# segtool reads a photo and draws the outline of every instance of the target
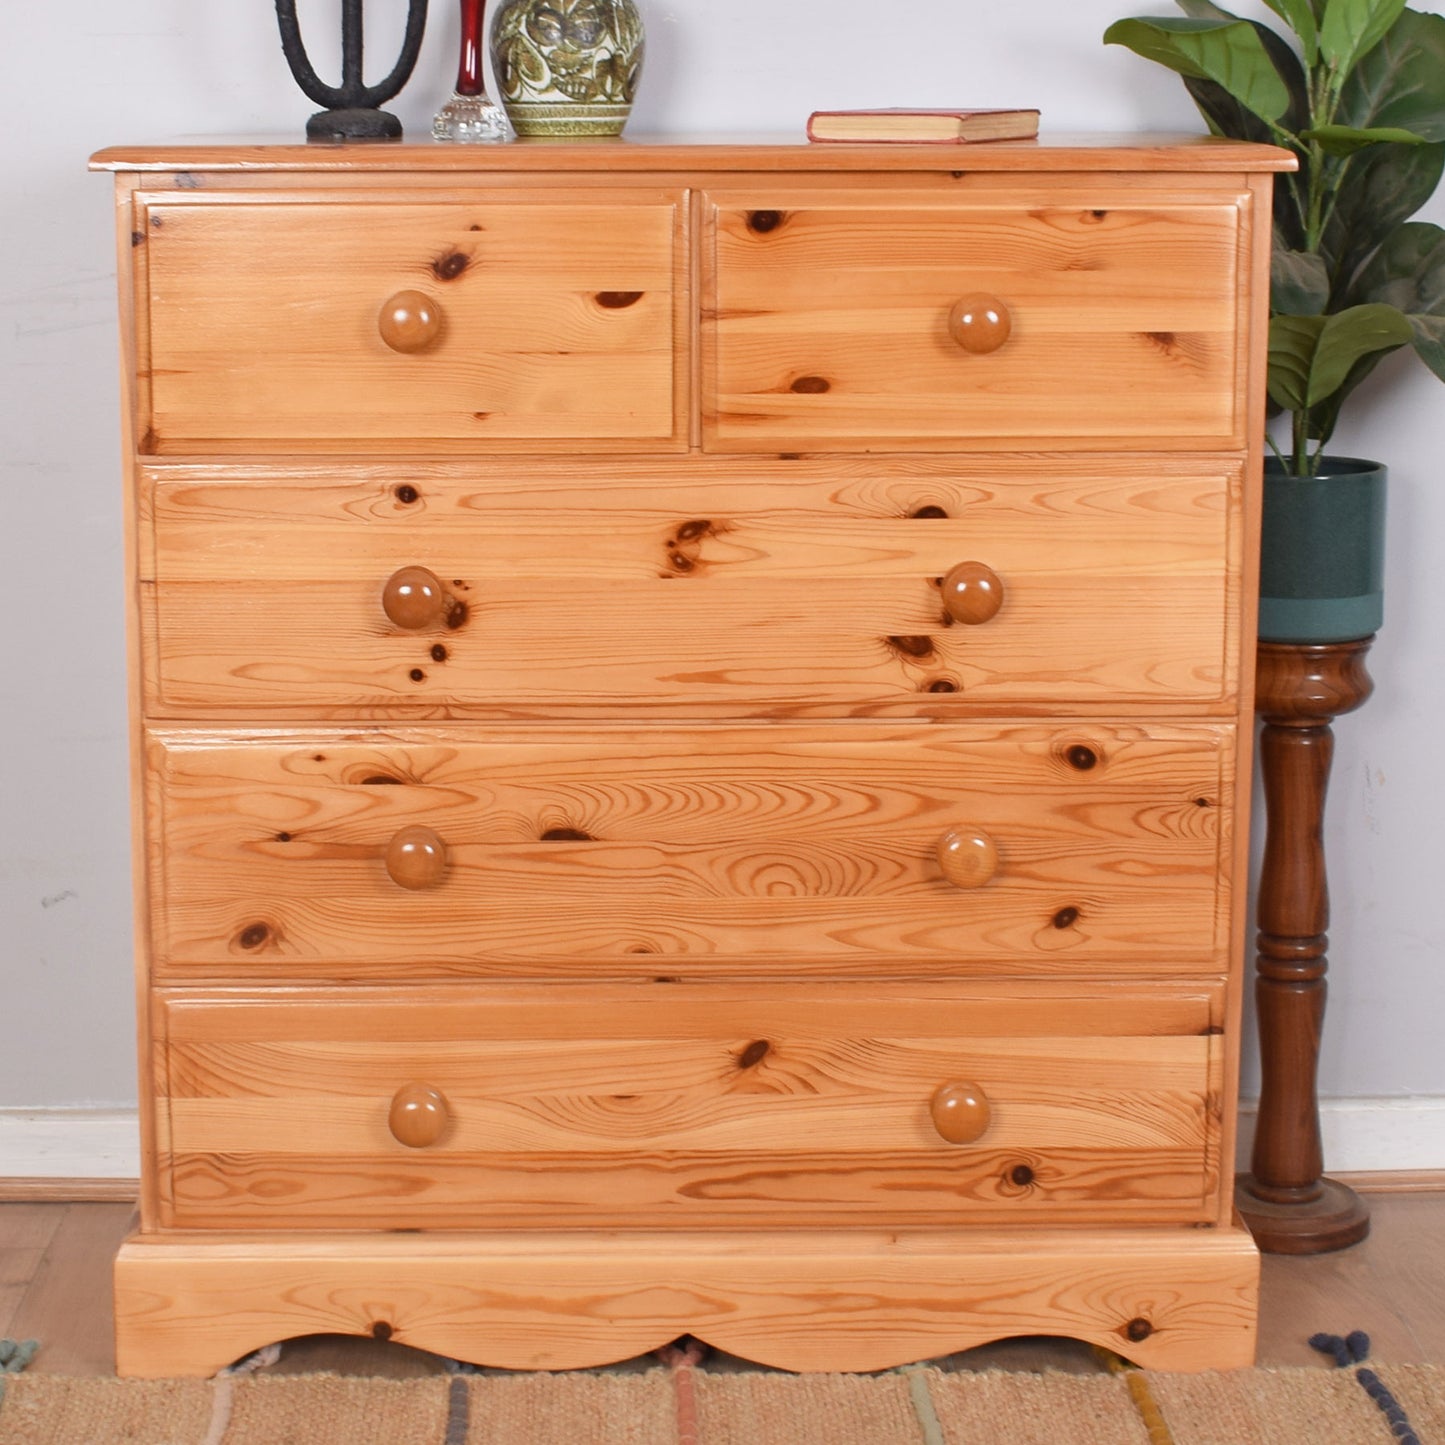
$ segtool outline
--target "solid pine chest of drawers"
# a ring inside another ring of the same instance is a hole
[[[1253,1358],[1257,1257],[1230,1210],[1239,1037],[1254,566],[1271,174],[1289,159],[1265,146],[1124,142],[955,148],[637,145],[122,150],[96,157],[118,180],[129,515],[144,1179],[139,1224],[116,1265],[120,1369],[131,1375],[210,1371],[267,1341],[320,1331],[374,1334],[491,1366],[572,1368],[635,1356],[684,1334],[785,1369],[877,1369],[1015,1334],[1072,1334],[1164,1368],[1235,1366]]]

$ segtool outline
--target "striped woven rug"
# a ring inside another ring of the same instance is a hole
[[[1384,1445],[1402,1439],[1353,1370],[1324,1368],[1189,1375],[1124,1372],[1091,1374],[954,1371],[918,1367],[877,1375],[788,1375],[759,1370],[709,1371],[683,1350],[673,1350],[664,1363],[637,1373],[461,1374],[395,1379],[253,1372],[202,1380],[139,1381],[23,1374],[6,1377],[0,1408],[2,1445],[410,1445],[1042,1445]],[[1445,1445],[1445,1370],[1434,1366],[1380,1365],[1374,1374],[1398,1403],[1423,1445]]]

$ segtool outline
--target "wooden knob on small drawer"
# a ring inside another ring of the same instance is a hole
[[[946,880],[954,886],[963,889],[975,889],[986,885],[997,872],[999,857],[996,843],[985,833],[977,829],[957,828],[946,831],[938,841],[937,854],[941,870]]]
[[[392,295],[382,306],[378,319],[378,328],[382,339],[388,347],[404,355],[419,352],[430,346],[440,334],[442,319],[439,304],[420,291],[406,290]]]
[[[1004,598],[1003,583],[996,573],[983,562],[965,561],[954,567],[942,580],[940,588],[945,610],[955,621],[969,625],[978,625],[989,621],[1000,611]]]
[[[390,1131],[398,1142],[409,1148],[423,1148],[433,1145],[440,1139],[449,1121],[447,1100],[437,1088],[419,1083],[409,1083],[397,1091],[391,1103],[388,1120]]]
[[[991,1123],[991,1107],[982,1089],[970,1082],[956,1081],[941,1086],[933,1095],[930,1105],[932,1121],[937,1132],[946,1142],[960,1145],[975,1142],[985,1134]]]
[[[1002,347],[1010,336],[1012,325],[1011,314],[1006,304],[992,296],[974,295],[957,301],[950,310],[948,321],[950,333],[956,343],[967,352],[977,355],[992,353]]]
[[[412,566],[400,569],[390,577],[383,588],[382,605],[387,616],[395,625],[410,630],[419,630],[435,624],[443,618],[448,606],[448,599],[440,581],[431,571],[422,567]]]
[[[441,883],[447,868],[446,846],[440,836],[430,828],[418,825],[404,828],[393,837],[387,847],[385,857],[386,870],[393,881],[400,886],[412,890],[421,890],[435,887]]]

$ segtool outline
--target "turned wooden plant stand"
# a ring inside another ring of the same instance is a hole
[[[1316,1082],[1326,995],[1328,900],[1322,821],[1333,748],[1332,720],[1361,706],[1374,688],[1364,662],[1373,637],[1354,641],[1325,644],[1260,643],[1258,652],[1256,710],[1265,721],[1259,746],[1266,807],[1266,841],[1258,898],[1257,1003],[1263,1076],[1251,1172],[1237,1181],[1237,1204],[1260,1249],[1273,1253],[1312,1254],[1345,1248],[1369,1233],[1368,1210],[1352,1189],[1324,1177]]]

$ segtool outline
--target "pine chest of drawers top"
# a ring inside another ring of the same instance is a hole
[[[946,158],[865,148],[729,147],[521,148],[505,157],[398,147],[379,161],[266,150],[261,174],[239,151],[104,154],[97,163],[138,173],[132,233],[139,289],[137,430],[144,453],[344,451],[380,454],[602,451],[817,452],[1067,448],[1178,450],[1243,446],[1246,433],[1240,320],[1250,259],[1249,175],[1281,165],[1279,151],[1198,143],[1146,147],[970,147]]]

